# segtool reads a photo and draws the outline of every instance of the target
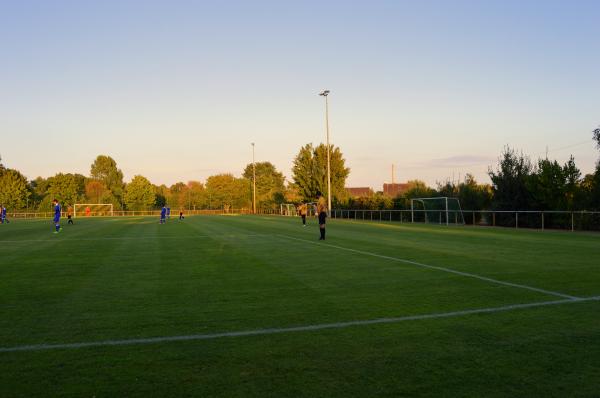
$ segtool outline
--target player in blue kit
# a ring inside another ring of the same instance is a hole
[[[54,216],[53,221],[55,225],[55,229],[54,233],[56,234],[60,232],[62,229],[60,226],[61,211],[61,207],[57,199],[53,199],[54,211]]]
[[[5,223],[9,223],[9,222],[6,217],[6,215],[7,211],[5,206],[4,205],[0,205],[0,223],[4,224]]]
[[[166,206],[163,206],[161,210],[160,217],[160,224],[165,224],[166,222],[166,215],[167,211]]]

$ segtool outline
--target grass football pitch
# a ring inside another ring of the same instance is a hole
[[[360,397],[388,396],[433,397],[600,397],[600,234],[398,224],[331,220],[326,241],[320,243],[314,219],[304,229],[297,218],[246,216],[198,216],[160,226],[155,218],[122,218],[80,219],[54,236],[50,220],[16,221],[0,227],[0,397],[85,396]]]

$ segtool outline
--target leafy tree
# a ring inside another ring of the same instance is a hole
[[[531,175],[528,182],[528,189],[530,192],[532,200],[529,208],[537,210],[556,210],[565,208],[565,179],[563,173],[563,169],[556,160],[552,161],[547,159],[539,159],[537,169]]]
[[[597,146],[600,150],[600,127],[594,130],[593,131],[593,137],[597,144]]]
[[[493,195],[491,186],[487,184],[479,185],[472,174],[467,174],[463,182],[458,185],[458,197],[462,208],[473,210],[488,210],[491,204]]]
[[[327,149],[326,145],[322,144],[314,148],[312,144],[308,144],[301,148],[294,161],[292,172],[293,172],[293,180],[303,200],[310,200],[315,198],[317,191],[321,191],[325,196],[327,193]],[[345,182],[350,172],[349,168],[345,167],[345,160],[339,148],[331,146],[330,154],[331,172],[331,186],[333,199],[346,197]]]
[[[116,161],[109,156],[103,155],[99,155],[94,161],[91,166],[90,173],[91,178],[97,180],[101,181],[116,198],[117,204],[123,195],[124,184],[123,179],[123,174],[121,170],[117,168]]]
[[[412,180],[407,182],[408,186],[406,191],[403,196],[407,199],[431,197],[438,196],[436,191],[427,186],[426,183],[420,180]]]
[[[314,149],[312,144],[308,144],[303,147],[300,150],[294,161],[292,171],[294,184],[297,189],[299,194],[303,200],[314,198],[316,193],[319,189],[317,180],[314,175],[314,162],[313,155]]]
[[[0,164],[0,204],[2,204],[6,207],[12,209],[20,209],[25,208],[27,204],[27,200],[31,194],[28,188],[27,180],[19,171],[12,169],[8,169]]]
[[[185,208],[189,201],[188,188],[186,184],[182,182],[178,182],[170,187],[169,190],[170,194],[168,198],[168,204],[172,207],[181,208]]]
[[[272,209],[284,201],[284,194],[285,190],[284,181],[285,179],[282,173],[278,172],[274,165],[269,162],[260,162],[256,164],[256,195],[257,207],[265,209],[267,208]],[[244,170],[243,177],[251,181],[253,178],[253,164],[248,164]],[[251,190],[250,195],[252,195],[252,187],[250,187]]]
[[[341,206],[352,209],[371,210],[378,210],[389,209],[393,207],[393,199],[388,196],[383,194],[383,192],[377,192],[369,196],[365,196],[352,198],[348,198],[348,202]]]
[[[206,190],[203,184],[198,181],[189,181],[187,185],[189,194],[190,206],[195,209],[197,208],[200,209],[208,207],[208,198]]]
[[[124,200],[129,210],[146,210],[152,207],[155,202],[155,192],[153,187],[149,180],[140,175],[136,175],[129,184],[126,185],[124,196]]]
[[[38,177],[29,183],[29,189],[31,193],[32,205],[33,208],[42,209],[41,204],[45,197],[46,197],[49,184],[48,180],[42,177]]]
[[[45,197],[42,203],[44,209],[50,206],[51,201],[55,198],[65,205],[71,205],[81,201],[85,196],[86,177],[80,174],[62,173],[55,174],[55,176],[48,178],[48,185]]]
[[[103,203],[108,202],[112,203],[112,194],[105,184],[100,180],[89,180],[85,186],[85,192],[87,199],[90,203]]]
[[[287,203],[298,203],[303,200],[298,189],[297,185],[292,182],[289,182],[285,188],[284,195],[284,201]]]
[[[490,185],[487,184],[479,185],[472,174],[466,174],[464,180],[457,185],[449,180],[444,184],[438,184],[437,194],[442,197],[454,197],[459,199],[461,206],[461,208],[471,210],[486,210],[490,207],[492,199],[492,190]]]
[[[209,200],[211,208],[223,208],[227,209],[234,208],[249,208],[251,204],[251,198],[249,194],[249,188],[250,181],[244,178],[236,178],[231,174],[221,174],[212,176],[207,179],[206,185],[206,189],[209,196]]]
[[[160,207],[160,208],[166,205],[168,201],[168,197],[170,197],[170,193],[169,188],[165,185],[163,184],[159,186],[152,185],[155,193],[155,201],[154,206],[156,207]]]
[[[597,188],[600,186],[600,166],[597,166],[595,173],[585,175],[579,186],[579,194],[576,198],[576,202],[580,209],[595,210],[600,209],[600,189]]]
[[[492,188],[494,196],[493,206],[498,210],[521,210],[530,208],[531,198],[528,187],[533,168],[530,159],[525,155],[516,153],[513,149],[506,147],[500,158],[499,163],[496,170],[489,169],[488,173],[492,182]]]
[[[456,185],[453,181],[447,180],[444,184],[438,183],[437,192],[439,196],[446,197],[458,197],[459,193],[459,186]]]
[[[572,155],[569,160],[563,167],[563,174],[565,181],[565,200],[567,209],[573,210],[577,207],[578,203],[581,199],[581,185],[582,181],[581,176],[581,171],[577,167],[574,160],[574,158]]]

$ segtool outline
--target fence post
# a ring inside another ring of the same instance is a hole
[[[473,211],[472,214],[472,221],[474,227],[475,224],[475,211]]]
[[[516,227],[518,230],[518,212],[516,212]]]
[[[574,232],[574,212],[571,212],[571,231]]]
[[[544,231],[545,227],[545,221],[544,214],[543,210],[541,214],[542,218],[542,231]]]
[[[390,209],[390,223],[392,220],[392,212]]]
[[[493,223],[494,228],[496,224],[495,215],[497,213],[493,212],[492,214],[493,222]]]

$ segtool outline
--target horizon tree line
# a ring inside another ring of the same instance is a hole
[[[470,173],[460,182],[445,181],[433,188],[419,180],[408,181],[408,190],[394,199],[378,191],[367,197],[352,198],[344,187],[350,171],[339,147],[331,146],[332,199],[335,207],[363,209],[406,209],[411,198],[445,196],[458,198],[465,210],[600,210],[600,160],[593,172],[583,176],[572,155],[565,165],[544,157],[533,162],[530,157],[508,146],[504,148],[495,167],[490,166],[488,173],[492,184],[479,184]],[[127,184],[115,160],[108,155],[98,155],[91,165],[88,177],[77,173],[59,173],[48,178],[38,177],[30,181],[18,170],[7,168],[0,162],[0,202],[12,210],[48,210],[54,197],[66,204],[85,203],[111,203],[116,208],[126,210],[147,210],[167,205],[180,209],[252,208],[252,163],[246,165],[239,178],[227,172],[213,175],[203,181],[178,182],[170,186],[154,184],[144,176],[136,175]],[[293,159],[291,180],[286,184],[285,176],[269,161],[256,162],[257,209],[275,210],[283,203],[295,203],[313,201],[317,192],[327,193],[326,164],[326,145],[305,144]],[[596,147],[600,150],[600,127],[592,132]]]

